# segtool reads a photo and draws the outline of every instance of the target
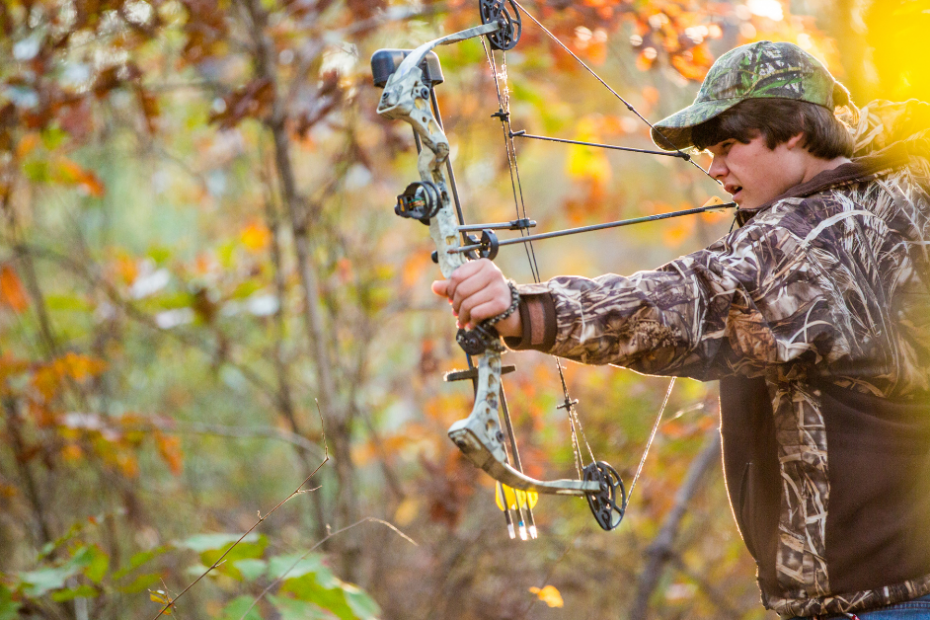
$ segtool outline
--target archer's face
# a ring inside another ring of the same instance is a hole
[[[713,155],[713,162],[709,170],[710,175],[722,182],[726,191],[731,194],[733,199],[741,208],[750,209],[760,206],[774,199],[803,180],[805,176],[804,161],[799,156],[799,149],[794,138],[769,150],[763,137],[759,135],[746,144],[731,139],[725,140],[706,149]]]

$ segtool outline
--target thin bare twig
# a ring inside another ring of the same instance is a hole
[[[318,411],[320,419],[325,458],[301,483],[289,496],[282,500],[263,516],[259,512],[259,519],[228,548],[223,553],[217,560],[175,597],[169,600],[152,620],[157,620],[176,604],[179,599],[224,561],[225,557],[240,543],[279,508],[293,498],[305,492],[316,491],[319,487],[305,491],[301,490],[330,459],[323,422],[323,415],[318,404]]]
[[[259,595],[253,602],[251,606],[243,613],[239,620],[244,620],[248,614],[254,607],[271,589],[277,585],[302,561],[329,539],[335,536],[366,522],[376,522],[384,525],[415,546],[420,546],[413,539],[401,531],[394,525],[384,520],[373,517],[366,517],[352,524],[330,533],[318,542],[295,561],[279,576],[270,583]]]

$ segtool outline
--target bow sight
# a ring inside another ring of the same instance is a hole
[[[398,195],[395,210],[396,215],[406,218],[414,219],[428,226],[431,218],[438,213],[444,200],[448,200],[448,197],[443,195],[444,191],[434,183],[427,181],[410,183],[402,194]]]

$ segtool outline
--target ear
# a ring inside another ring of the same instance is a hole
[[[799,132],[788,139],[785,143],[788,149],[793,149],[798,146],[805,146],[805,135],[803,132]]]

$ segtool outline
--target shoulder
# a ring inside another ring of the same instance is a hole
[[[930,127],[930,104],[914,99],[902,102],[894,102],[882,100],[872,101],[860,110],[858,122],[852,129],[855,143],[855,156],[865,156],[881,151],[896,143],[924,139]]]

